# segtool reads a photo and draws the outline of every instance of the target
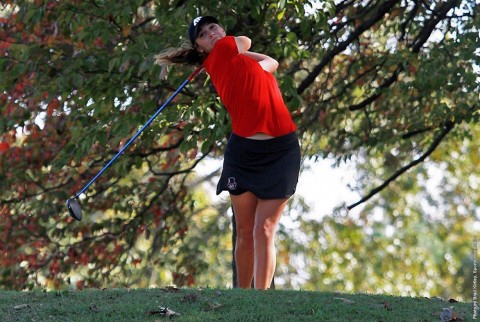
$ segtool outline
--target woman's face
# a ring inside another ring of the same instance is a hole
[[[214,47],[217,41],[222,38],[226,36],[224,29],[215,23],[205,23],[201,28],[196,39],[196,43],[198,51],[205,53],[209,53]]]

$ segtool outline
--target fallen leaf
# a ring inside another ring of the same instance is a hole
[[[169,317],[180,316],[180,314],[174,311],[167,308],[160,307],[160,310],[149,311],[148,314],[148,315],[152,316],[153,315],[160,315],[163,317]]]
[[[175,293],[180,291],[182,290],[178,288],[173,286],[168,286],[164,288],[161,288],[162,291],[171,293]]]
[[[25,308],[29,308],[30,306],[27,304],[19,304],[21,305],[17,305],[13,307],[15,310],[20,310]]]
[[[451,321],[453,316],[453,310],[450,308],[442,308],[442,312],[440,314],[440,318],[442,322],[444,322]]]
[[[209,302],[211,301],[207,302],[208,306],[210,306],[206,309],[209,310],[215,310],[219,308],[223,307],[223,305],[217,302]]]
[[[384,308],[388,311],[391,311],[393,309],[391,304],[389,302],[385,301],[382,303]]]
[[[462,319],[458,316],[456,312],[455,313],[452,306],[448,308],[442,308],[442,312],[440,314],[440,318],[442,322],[457,321],[461,321]]]
[[[339,298],[337,297],[333,299],[338,300],[340,300],[344,302],[346,304],[354,304],[355,302],[355,301],[343,298]]]
[[[91,310],[95,312],[100,312],[100,310],[96,304],[94,303],[93,303],[89,306],[90,310]]]
[[[188,293],[190,294],[186,294],[183,298],[184,301],[194,302],[198,299],[198,295],[195,293]]]
[[[151,310],[153,311],[149,311],[146,313],[150,316],[157,315],[161,314],[161,312],[157,310]]]

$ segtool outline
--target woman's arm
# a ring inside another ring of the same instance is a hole
[[[239,54],[244,54],[250,48],[251,44],[251,39],[245,36],[238,36],[234,38],[236,43]]]
[[[276,60],[269,56],[263,54],[247,51],[244,54],[248,57],[249,57],[257,61],[265,71],[272,73],[275,72],[278,67],[279,63]]]
[[[239,54],[244,54],[258,62],[262,68],[266,71],[271,73],[275,72],[278,66],[278,62],[274,59],[266,55],[258,53],[248,51],[251,45],[251,39],[245,36],[238,36],[234,38],[239,52]]]

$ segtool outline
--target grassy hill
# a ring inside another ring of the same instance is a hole
[[[158,321],[171,319],[178,321],[413,321],[448,321],[473,321],[473,303],[460,303],[453,300],[388,296],[380,295],[331,293],[302,291],[272,290],[264,291],[233,289],[218,290],[214,289],[180,289],[169,287],[150,289],[91,289],[79,291],[32,291],[28,292],[0,291],[0,321]]]

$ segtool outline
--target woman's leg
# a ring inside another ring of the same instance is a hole
[[[250,288],[252,283],[254,267],[254,245],[253,232],[255,224],[255,214],[257,206],[257,197],[250,192],[246,192],[239,195],[230,195],[235,217],[237,234],[235,248],[235,258],[237,273],[237,283],[239,288]]]
[[[258,199],[255,216],[254,233],[254,287],[257,289],[266,289],[270,287],[273,278],[276,265],[276,251],[274,243],[276,230],[283,211],[287,203],[288,199],[269,199],[271,200]]]

